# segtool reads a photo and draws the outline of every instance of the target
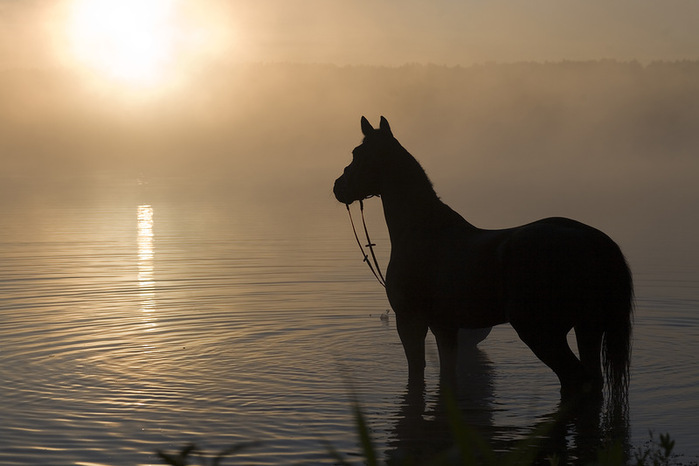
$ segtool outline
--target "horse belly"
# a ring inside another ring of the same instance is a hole
[[[442,279],[442,289],[435,301],[435,313],[440,314],[443,319],[450,320],[456,325],[462,328],[481,328],[494,326],[507,322],[502,301],[502,292],[499,279],[494,271],[486,268],[478,268],[479,272],[475,273],[456,268],[448,276]]]
[[[444,314],[443,319],[451,321],[455,325],[461,328],[479,328],[490,327],[507,322],[504,311],[492,297],[478,293],[455,297],[437,305],[437,309],[444,310],[436,312]]]

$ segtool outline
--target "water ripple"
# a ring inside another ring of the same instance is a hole
[[[350,409],[352,388],[361,401],[377,442],[388,451],[404,438],[406,361],[392,321],[378,319],[389,304],[362,265],[339,211],[335,225],[285,237],[283,228],[259,226],[244,211],[223,218],[215,208],[209,214],[217,228],[203,228],[187,218],[197,218],[202,207],[151,203],[101,209],[93,206],[32,214],[35,230],[18,234],[0,233],[0,378],[4,383],[0,398],[0,464],[159,464],[156,449],[175,451],[191,440],[212,451],[239,442],[259,440],[264,443],[241,454],[247,464],[332,463],[322,443],[327,439],[342,453],[358,451]],[[699,288],[694,280],[664,282],[651,275],[641,276],[632,372],[632,410],[635,439],[644,440],[647,427],[671,431],[681,444],[692,437],[694,420],[685,415],[697,409],[699,381],[692,358],[697,349]],[[465,415],[495,442],[513,441],[526,435],[536,421],[555,411],[558,399],[556,378],[526,348],[510,327],[497,327],[486,341],[463,398],[473,403]],[[432,339],[428,344],[428,392],[425,411],[418,422],[424,438],[442,434],[435,392],[437,353]],[[385,234],[374,235],[380,244],[389,244]]]

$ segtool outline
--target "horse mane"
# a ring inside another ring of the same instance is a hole
[[[392,153],[391,161],[393,165],[390,169],[395,172],[399,173],[408,187],[410,187],[411,192],[421,191],[428,195],[437,196],[432,182],[424,169],[417,159],[404,148],[398,141],[394,139],[394,146]]]

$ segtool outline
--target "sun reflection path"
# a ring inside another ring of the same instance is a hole
[[[138,249],[138,276],[139,294],[141,302],[141,310],[145,313],[149,313],[155,310],[156,306],[154,290],[155,284],[153,272],[154,268],[153,264],[154,254],[153,217],[153,208],[149,205],[140,205],[137,210],[138,228],[138,237],[137,241]]]

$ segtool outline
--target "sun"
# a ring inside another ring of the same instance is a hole
[[[227,46],[230,36],[210,2],[185,0],[70,0],[66,24],[69,53],[81,68],[88,71],[97,81],[116,84],[124,88],[152,88],[166,86],[181,77],[184,69],[215,53],[219,53]]]
[[[151,84],[160,80],[173,60],[175,47],[176,35],[174,17],[174,2],[170,0],[76,0],[72,5],[69,23],[70,44],[76,59],[82,64],[107,78],[138,84]]]

